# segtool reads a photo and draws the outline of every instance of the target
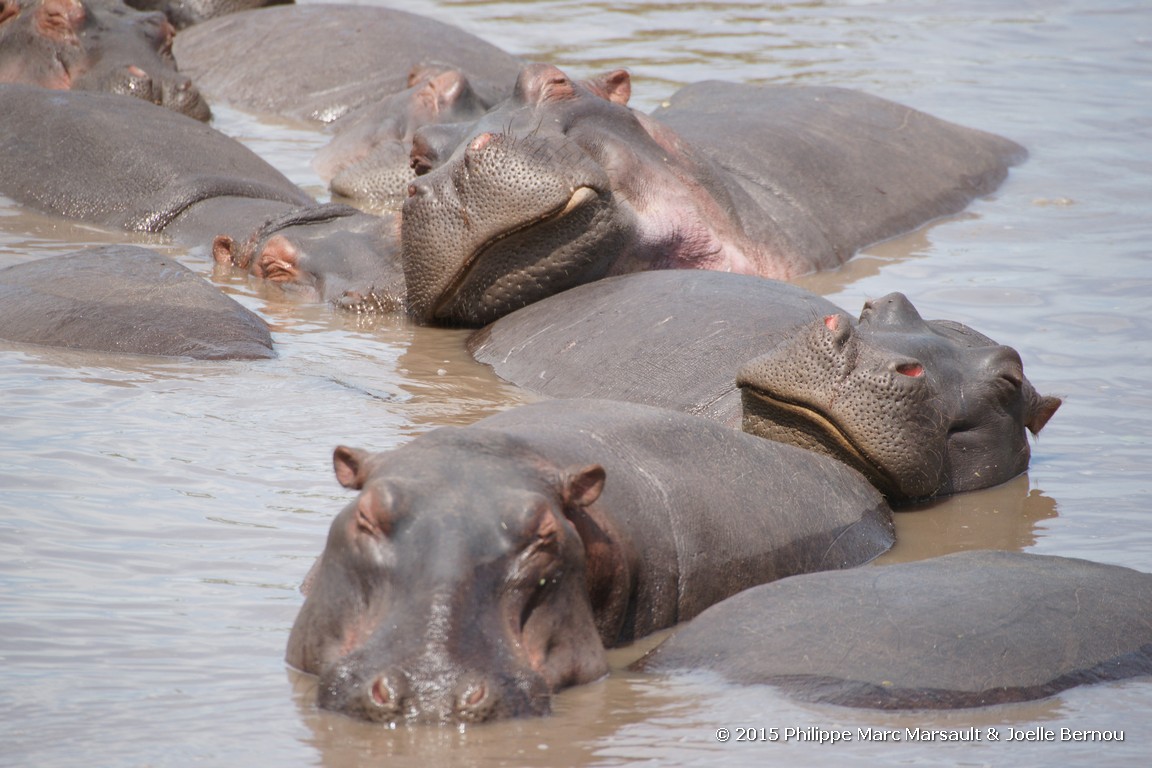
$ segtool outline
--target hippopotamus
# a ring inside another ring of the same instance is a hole
[[[831,87],[761,86],[708,82],[684,88],[651,117],[627,107],[632,83],[622,69],[580,83],[554,66],[536,63],[522,69],[511,96],[465,129],[428,126],[413,138],[412,161],[418,175],[403,206],[402,245],[410,302],[418,317],[437,322],[479,326],[542,297],[605,276],[652,269],[689,268],[737,272],[784,279],[840,265],[860,248],[962,209],[968,202],[995,189],[1026,152],[1009,139],[953,124],[869,94]]]
[[[186,357],[208,360],[273,358],[275,352],[266,322],[179,263],[152,250],[136,246],[114,245],[26,262],[0,270],[0,338],[21,343],[126,354]]]
[[[396,309],[403,296],[403,275],[399,264],[395,217],[372,216],[346,206],[320,205],[275,169],[238,142],[202,123],[140,101],[87,93],[52,91],[24,86],[0,86],[0,192],[31,208],[118,229],[162,234],[188,246],[210,248],[217,262],[236,265],[297,291],[304,298]]]
[[[286,659],[293,667],[319,676],[318,706],[372,721],[473,722],[548,713],[551,691],[599,679],[607,672],[605,650],[684,620],[748,586],[798,573],[858,566],[888,549],[893,541],[891,511],[865,479],[842,464],[786,445],[751,437],[699,417],[631,403],[589,400],[553,400],[508,410],[465,427],[441,427],[384,454],[337,446],[333,461],[338,482],[360,493],[334,518],[323,553],[307,578],[307,596],[289,636]]]
[[[126,0],[127,4],[139,10],[158,11],[163,12],[175,29],[180,30],[211,18],[239,11],[275,5],[291,4],[294,0]]]
[[[210,120],[211,110],[190,78],[179,72],[170,52],[175,31],[162,14],[140,12],[117,0],[0,0],[0,83],[23,83],[54,89],[100,91],[132,96],[173,109],[202,121]]]
[[[520,309],[473,334],[468,343],[471,353],[505,380],[549,397],[599,397],[639,402],[701,415],[757,435],[795,444],[833,456],[863,472],[894,503],[996,485],[1026,470],[1030,455],[1026,431],[1038,434],[1062,402],[1057,397],[1039,395],[1024,375],[1019,353],[961,324],[942,320],[924,321],[906,297],[897,293],[867,302],[857,320],[826,300],[792,285],[754,276],[696,270],[666,270],[618,276],[583,285]]]
[[[487,103],[496,103],[506,96],[521,66],[520,60],[457,27],[403,11],[377,7],[327,4],[312,6],[286,5],[239,12],[208,20],[180,32],[173,50],[184,71],[190,74],[211,98],[252,112],[271,113],[313,123],[328,123],[355,109],[406,89],[410,71],[417,65],[434,62],[465,71],[476,93]]]
[[[491,106],[474,91],[465,73],[458,69],[424,64],[413,69],[409,76],[407,89],[364,106],[340,118],[330,126],[335,136],[314,157],[313,166],[335,195],[356,199],[402,203],[408,183],[416,177],[409,160],[413,135],[418,128],[437,123],[456,123],[476,118]]]
[[[770,683],[803,701],[880,709],[950,709],[1024,701],[1049,696],[1074,686],[1152,674],[1152,574],[1079,559],[1000,551],[966,551],[923,561],[797,576],[751,588],[706,610],[633,665],[634,669],[665,673],[680,670],[711,670],[733,683]]]

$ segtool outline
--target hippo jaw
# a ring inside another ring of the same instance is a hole
[[[744,401],[744,431],[826,453],[858,469],[892,501],[906,501],[986,487],[1006,481],[1027,469],[1030,454],[1025,429],[1037,434],[1061,403],[1058,398],[1040,397],[1025,378],[1018,353],[958,324],[923,320],[904,296],[896,294],[866,304],[857,325],[844,315],[831,315],[785,344],[746,365],[737,377]]]
[[[447,164],[413,181],[403,208],[401,231],[402,255],[411,311],[426,321],[481,325],[542,298],[606,274],[613,250],[623,241],[623,229],[605,174],[580,148],[563,138],[523,137],[486,133],[474,139]]]
[[[290,634],[286,661],[304,671],[319,675],[318,706],[374,722],[476,723],[500,718],[548,714],[552,690],[600,678],[608,670],[584,580],[584,545],[566,515],[593,502],[603,486],[603,470],[597,466],[562,471],[516,455],[521,443],[482,446],[484,436],[446,428],[412,449],[377,455],[342,447],[334,455],[339,480],[362,493],[334,519],[326,547],[310,579],[309,593]],[[483,499],[482,486],[493,489],[498,498]],[[492,453],[462,460],[462,452]]]

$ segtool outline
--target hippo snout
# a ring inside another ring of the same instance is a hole
[[[321,679],[317,701],[321,708],[371,722],[386,723],[402,722],[475,724],[503,718],[544,715],[550,713],[550,693],[543,679],[533,674],[508,674],[472,672],[423,678],[415,670],[410,674],[400,667],[390,667],[372,674],[361,674],[343,662]]]

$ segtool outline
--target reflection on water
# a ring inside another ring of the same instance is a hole
[[[613,651],[610,678],[557,696],[552,717],[476,728],[380,728],[315,710],[310,679],[284,669],[283,646],[301,600],[297,586],[320,550],[331,518],[351,497],[332,477],[331,450],[339,443],[385,450],[439,424],[462,424],[528,399],[468,358],[462,332],[415,327],[401,318],[345,315],[303,304],[247,276],[215,273],[206,254],[27,213],[0,199],[0,267],[110,241],[148,243],[175,256],[271,322],[280,355],[272,361],[198,364],[0,345],[0,763],[15,765],[513,765],[734,764],[778,760],[787,765],[966,764],[1144,764],[1152,748],[1144,720],[1152,705],[1152,685],[1139,681],[1073,690],[1041,702],[950,713],[876,713],[794,704],[768,688],[742,688],[699,677],[660,678],[623,670],[646,646]],[[955,318],[1019,349],[1031,382],[1066,403],[1034,443],[1030,473],[1003,486],[923,505],[898,515],[899,545],[882,560],[907,560],[981,546],[1092,558],[1152,572],[1152,447],[1152,269],[1147,201],[1152,198],[1152,12],[1141,4],[976,0],[940,4],[919,0],[679,3],[441,0],[405,6],[480,34],[504,48],[557,64],[579,77],[624,65],[634,72],[634,105],[651,109],[683,82],[712,78],[858,87],[1022,142],[1032,153],[997,194],[964,212],[868,250],[839,270],[800,281],[856,314],[865,299],[904,291],[926,318]],[[718,743],[719,727],[915,727],[1125,728],[1125,743],[901,744]],[[314,194],[326,195],[309,162],[325,135],[218,107],[216,126],[244,140]]]

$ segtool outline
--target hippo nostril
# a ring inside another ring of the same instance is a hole
[[[457,688],[457,694],[455,700],[455,711],[458,718],[462,720],[475,722],[485,720],[493,710],[496,697],[491,693],[488,683],[482,679],[474,679],[461,683]]]
[[[373,681],[370,690],[370,701],[377,710],[376,714],[386,716],[394,716],[399,714],[403,711],[406,686],[402,677],[396,675],[382,674]]]
[[[924,375],[924,368],[919,362],[906,362],[895,365],[895,371],[905,376],[916,378]]]

